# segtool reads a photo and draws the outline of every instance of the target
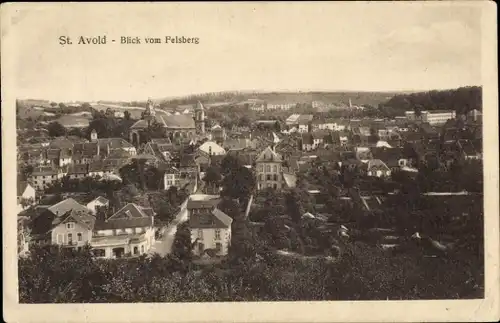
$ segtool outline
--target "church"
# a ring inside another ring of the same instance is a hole
[[[166,138],[174,139],[177,138],[193,138],[197,135],[205,135],[205,110],[203,104],[198,101],[194,113],[194,118],[188,115],[183,114],[175,115],[169,115],[162,110],[156,111],[153,102],[149,98],[143,118],[135,123],[130,127],[130,142],[136,146],[140,145],[142,133],[155,122],[159,124],[164,129]]]

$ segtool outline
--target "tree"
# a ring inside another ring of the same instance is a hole
[[[279,131],[280,133],[282,129],[281,127],[281,123],[278,121],[275,122],[274,130],[279,133]]]
[[[207,184],[208,186],[213,187],[217,187],[219,184],[222,178],[220,171],[218,167],[211,165],[213,166],[208,167],[208,168],[203,179]]]
[[[127,109],[124,113],[124,118],[125,120],[129,120],[131,119],[131,115],[129,111]]]
[[[56,121],[57,122],[51,122],[47,127],[47,131],[48,129],[49,136],[54,137],[64,136],[66,133],[66,129],[60,123]]]
[[[105,116],[109,118],[113,117],[114,115],[114,110],[110,108],[107,108],[105,112]]]
[[[66,105],[64,103],[60,102],[58,105],[61,110],[66,108]]]
[[[75,129],[71,129],[68,133],[68,135],[73,136],[79,137],[82,138],[86,138],[86,134],[83,130],[78,128],[73,128]]]
[[[414,106],[414,111],[416,119],[420,119],[422,115],[422,111],[423,109],[422,105],[418,104]]]
[[[87,102],[84,102],[81,107],[84,111],[90,111],[92,110],[92,106]]]
[[[196,241],[193,244],[191,241],[191,233],[190,228],[188,222],[183,222],[177,226],[177,230],[173,241],[171,253],[173,257],[178,263],[180,271],[186,275],[189,270],[191,262],[193,258],[192,250]]]
[[[303,214],[305,213],[302,205],[300,201],[300,197],[298,196],[298,192],[297,190],[293,190],[289,192],[288,192],[285,197],[285,202],[287,213],[294,222],[299,223]]]
[[[26,181],[31,175],[34,169],[35,168],[31,165],[26,165],[19,167],[21,168],[21,172],[20,170],[22,180]]]
[[[240,200],[240,203],[245,204],[249,197],[255,190],[256,183],[254,175],[252,171],[245,167],[240,167],[233,170],[222,179],[223,190],[221,195]]]
[[[236,157],[232,155],[229,154],[225,156],[221,162],[221,165],[222,175],[226,176],[232,172],[236,172],[238,170],[242,167],[240,160]]]
[[[53,109],[54,108],[59,105],[55,102],[51,102],[50,105]]]
[[[223,198],[224,208],[224,212],[233,219],[231,226],[231,242],[229,251],[230,255],[230,262],[234,264],[253,256],[255,252],[251,239],[247,221],[240,205],[237,200],[229,198]]]

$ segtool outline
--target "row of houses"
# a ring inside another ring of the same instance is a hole
[[[31,229],[31,243],[38,244],[49,244],[58,245],[64,248],[81,249],[87,245],[91,246],[96,257],[115,258],[130,255],[136,256],[146,254],[155,243],[154,213],[152,209],[139,206],[133,203],[129,203],[108,217],[97,213],[98,207],[109,207],[109,201],[101,196],[89,202],[86,206],[79,203],[72,198],[68,198],[45,209],[32,220]]]
[[[107,217],[109,206],[109,201],[102,197],[97,197],[86,205],[82,205],[72,198],[67,198],[41,211],[31,222],[28,229],[24,224],[19,232],[22,236],[20,254],[26,253],[29,244],[36,244],[41,245],[48,244],[57,245],[63,248],[80,250],[86,246],[90,246],[95,257],[107,258],[135,257],[153,252],[156,241],[156,233],[160,228],[155,223],[155,214],[153,210],[133,203],[129,203]],[[209,195],[193,194],[181,206],[177,212],[186,214],[181,220],[186,221],[190,230],[193,253],[198,256],[223,256],[227,255],[231,241],[231,228],[232,218],[218,208],[220,197],[216,195]],[[101,213],[99,207],[104,207]]]
[[[108,158],[114,159],[131,157],[136,155],[136,148],[127,141],[122,138],[97,138],[97,133],[92,130],[90,142],[82,140],[72,140],[65,138],[57,139],[38,144],[32,144],[20,145],[18,148],[18,160],[23,163],[34,166],[45,166],[50,165],[56,167],[61,167],[72,164],[87,164],[97,160]]]

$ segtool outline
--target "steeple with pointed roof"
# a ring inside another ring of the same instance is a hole
[[[148,98],[146,109],[144,113],[144,119],[146,119],[150,120],[154,119],[156,114],[153,102],[151,99],[152,98]]]
[[[205,134],[205,110],[203,105],[199,100],[195,108],[195,117],[194,115],[196,130],[197,134]]]

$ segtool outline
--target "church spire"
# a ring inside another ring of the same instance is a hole
[[[194,120],[195,118],[196,133],[204,135],[205,133],[205,111],[203,104],[199,101],[198,101],[195,108],[195,113]]]
[[[151,99],[152,98],[148,98],[147,104],[145,112],[145,117],[154,117],[155,115],[155,110],[153,102]]]

